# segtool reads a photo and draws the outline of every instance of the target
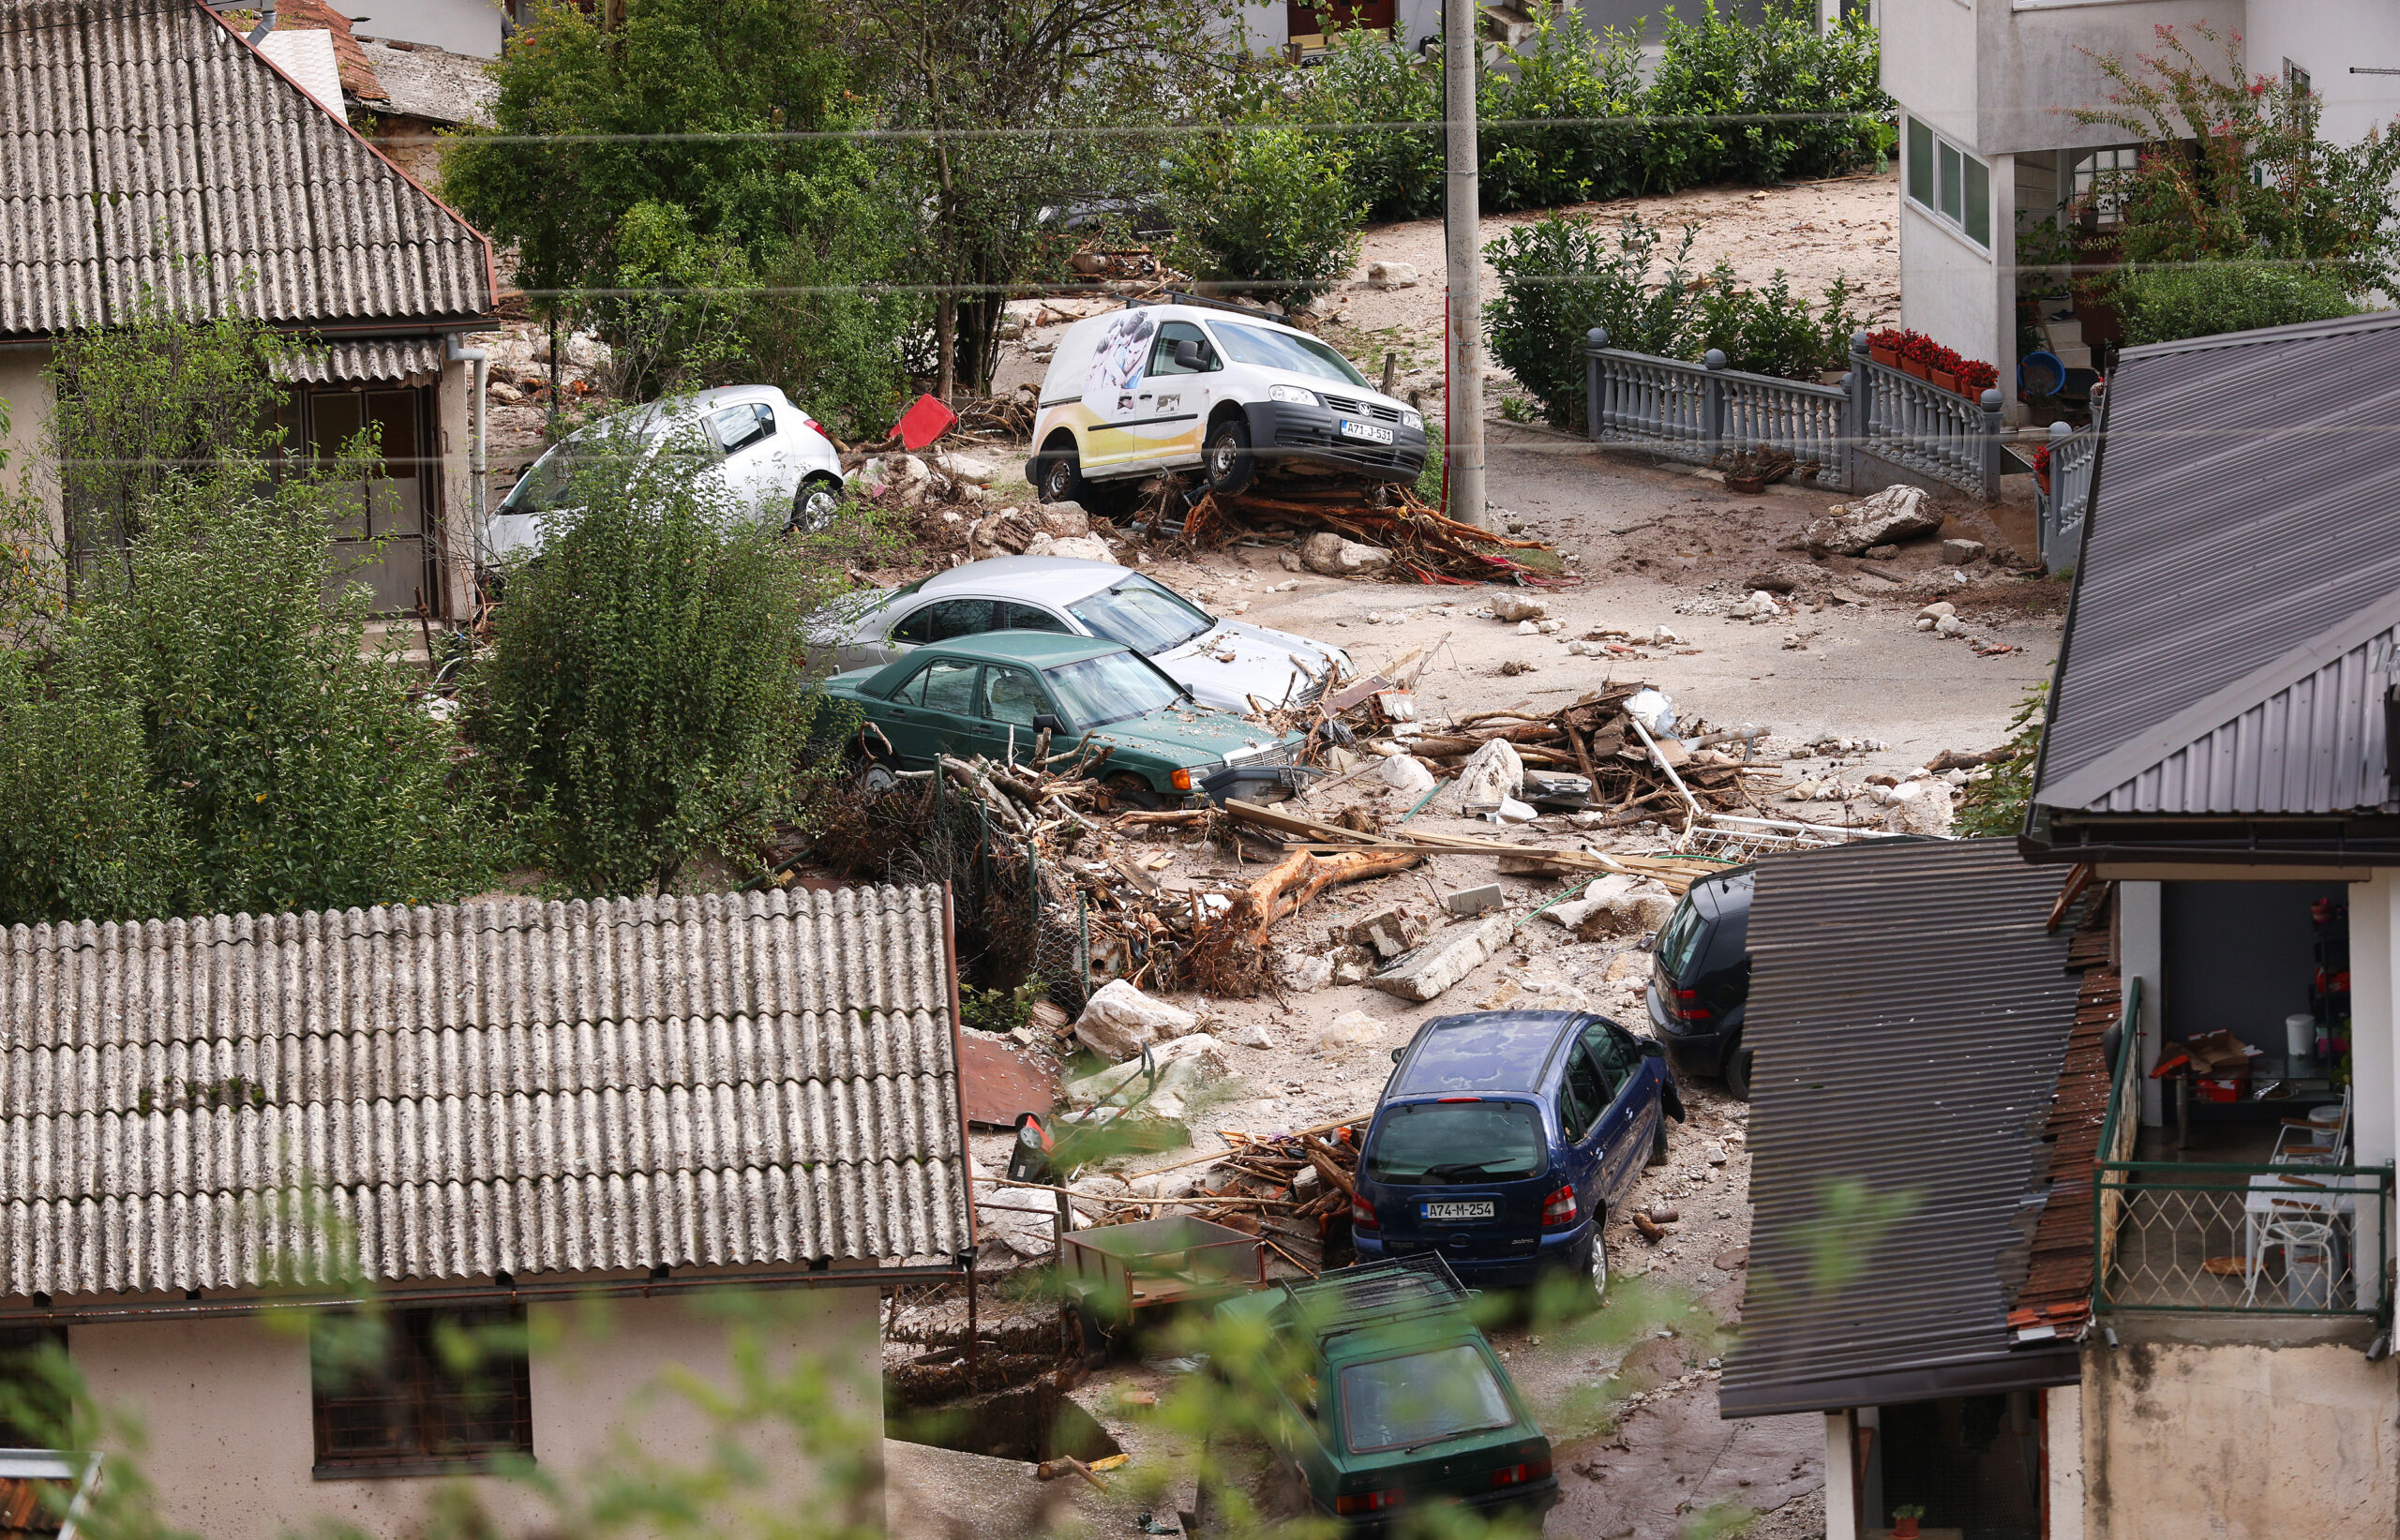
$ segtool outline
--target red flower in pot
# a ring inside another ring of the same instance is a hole
[[[1898,328],[1884,328],[1868,334],[1868,353],[1873,362],[1887,367],[1899,367],[1904,350],[1916,334]]]

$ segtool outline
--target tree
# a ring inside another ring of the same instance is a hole
[[[181,321],[148,301],[128,326],[62,343],[50,373],[58,399],[53,429],[68,495],[109,493],[69,530],[82,533],[83,561],[60,552],[38,568],[61,587],[80,564],[74,594],[49,593],[36,649],[10,651],[0,670],[0,922],[338,907],[453,899],[481,885],[488,870],[489,817],[474,770],[456,762],[457,736],[413,708],[405,675],[365,650],[368,591],[338,584],[332,540],[374,447],[362,438],[329,465],[275,463],[275,432],[225,408],[227,400],[271,406],[278,396],[261,362],[276,346],[249,321]],[[119,458],[97,464],[68,453],[98,442]]]
[[[492,131],[461,135],[444,153],[442,189],[471,220],[518,249],[518,278],[548,315],[587,314],[643,361],[636,382],[647,391],[720,382],[763,372],[823,418],[881,431],[901,391],[900,340],[922,312],[920,303],[891,287],[908,225],[892,184],[848,132],[871,122],[850,59],[820,0],[629,0],[595,11],[548,1],[491,69],[500,86]]]
[[[573,516],[552,521],[539,561],[509,573],[492,652],[469,683],[470,734],[517,770],[529,854],[562,886],[588,896],[671,888],[694,860],[714,856],[753,870],[775,826],[796,820],[814,772],[802,768],[820,698],[813,692],[801,620],[844,586],[840,551],[856,557],[870,532],[842,528],[802,543],[760,526],[691,484],[668,456],[611,455],[603,440],[574,481]]]
[[[2133,168],[2099,173],[2081,205],[2115,204],[2119,249],[2129,267],[2258,258],[2285,260],[2331,276],[2352,296],[2391,285],[2400,247],[2400,134],[2378,127],[2355,145],[2334,145],[2318,137],[2322,103],[2302,85],[2242,72],[2238,37],[2201,23],[2191,32],[2224,52],[2222,70],[2206,66],[2174,27],[2157,27],[2161,52],[2134,59],[2092,54],[2114,87],[2109,108],[2075,110],[2079,124],[2108,127],[2144,145]]]
[[[1179,147],[1174,157],[1167,187],[1178,212],[1177,265],[1228,290],[1297,305],[1329,291],[1356,263],[1365,204],[1349,181],[1349,154],[1333,142],[1288,126],[1243,124],[1223,134],[1201,134]]]
[[[1158,194],[1163,129],[1191,107],[1228,45],[1216,27],[1231,14],[1225,0],[842,0],[892,128],[910,132],[894,170],[909,178],[922,216],[916,231],[913,263],[920,282],[934,286],[937,389],[947,399],[961,382],[986,389],[996,360],[998,325],[1005,301],[1015,287],[1036,274],[1060,271],[1071,220],[1099,213],[1118,216]]]

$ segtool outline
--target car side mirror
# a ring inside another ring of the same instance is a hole
[[[1390,1056],[1393,1063],[1398,1064],[1404,1058],[1406,1052],[1406,1046],[1393,1048],[1390,1052]]]
[[[1033,718],[1033,726],[1038,731],[1045,731],[1054,735],[1062,734],[1067,730],[1060,719],[1054,713],[1044,711],[1036,713]]]
[[[1198,371],[1209,366],[1209,350],[1203,340],[1188,338],[1178,342],[1174,351],[1174,360],[1178,368],[1190,371]]]
[[[1637,1039],[1641,1054],[1646,1057],[1663,1057],[1664,1053],[1663,1045],[1655,1039],[1649,1038]]]

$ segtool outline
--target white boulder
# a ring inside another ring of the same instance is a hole
[[[1351,541],[1332,531],[1322,531],[1309,537],[1300,546],[1301,560],[1311,570],[1327,576],[1348,576],[1371,575],[1390,569],[1394,559],[1389,550]]]
[[[1074,1027],[1075,1038],[1090,1050],[1115,1062],[1134,1058],[1145,1045],[1183,1037],[1196,1031],[1200,1023],[1195,1013],[1150,997],[1125,979],[1114,979],[1091,994]]]

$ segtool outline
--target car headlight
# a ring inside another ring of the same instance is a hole
[[[1402,408],[1400,414],[1402,425],[1411,430],[1421,430],[1423,426],[1423,418],[1420,412],[1412,409]]]
[[[1315,394],[1304,388],[1284,384],[1269,385],[1268,396],[1273,401],[1312,406],[1319,404]]]

